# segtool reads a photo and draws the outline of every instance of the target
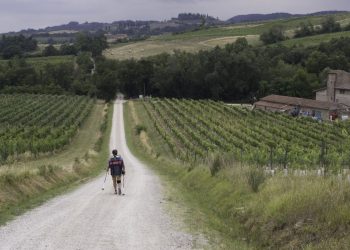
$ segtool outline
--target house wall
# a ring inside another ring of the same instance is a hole
[[[337,79],[337,75],[333,73],[329,73],[331,74],[328,74],[327,87],[327,97],[328,97],[327,101],[331,102],[335,102],[335,83]]]
[[[302,107],[301,109],[301,113],[304,115],[306,113],[309,115],[307,116],[312,116],[314,113],[316,117],[319,117],[323,119],[321,120],[329,120],[329,111],[327,110],[318,109],[314,108],[310,108]]]
[[[301,107],[301,113],[305,115],[307,113],[310,117],[312,114],[316,114],[316,116],[322,118],[322,120],[329,120],[329,111],[327,110],[318,109],[314,108]],[[281,112],[281,110],[277,108],[274,108],[260,105],[256,105],[255,108],[267,111],[276,112]],[[290,113],[291,111],[291,110],[289,111],[285,111],[285,113]]]
[[[327,92],[327,90],[320,90],[322,91],[317,91],[316,94],[316,100],[321,101],[328,101]]]
[[[270,111],[275,112],[280,110],[275,108],[259,105],[255,105],[255,108],[258,109],[266,111]]]
[[[350,106],[350,94],[336,94],[336,102],[339,103],[345,104]]]
[[[282,111],[281,109],[277,108],[270,107],[261,105],[255,105],[255,109],[259,109],[261,110],[273,112],[277,112],[281,113]],[[291,111],[287,110],[285,111],[284,112],[284,113],[288,113]]]
[[[350,97],[350,90],[342,89],[336,89],[335,94],[338,95],[338,94],[349,95]]]

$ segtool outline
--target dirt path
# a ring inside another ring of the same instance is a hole
[[[112,133],[110,144],[111,149],[117,147],[126,164],[126,171],[125,196],[114,195],[109,175],[105,191],[101,190],[103,175],[88,183],[71,193],[58,197],[18,218],[0,229],[0,249],[153,249],[191,249],[193,239],[191,235],[181,232],[178,227],[166,213],[162,206],[163,198],[161,192],[161,186],[158,178],[132,155],[128,149],[125,140],[122,103],[116,102],[114,111]]]

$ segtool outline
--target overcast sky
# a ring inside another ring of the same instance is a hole
[[[225,20],[233,16],[241,14],[281,12],[298,13],[307,13],[325,10],[350,10],[350,4],[349,0],[0,0],[0,32],[18,31],[22,29],[33,28],[40,28],[67,23],[71,21],[83,22],[88,21],[108,22],[127,19],[136,20],[164,20],[172,17],[176,17],[178,13],[185,12],[190,12],[208,14],[221,19]]]

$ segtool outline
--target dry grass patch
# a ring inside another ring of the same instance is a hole
[[[140,140],[142,144],[149,154],[154,155],[153,149],[149,141],[150,141],[148,136],[146,132],[147,128],[143,125],[141,125],[140,120],[137,114],[135,107],[134,102],[130,101],[126,104],[128,104],[131,115],[132,116],[133,124],[135,124],[135,128],[136,132],[139,136]]]

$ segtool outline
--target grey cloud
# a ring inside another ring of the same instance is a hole
[[[295,13],[305,13],[326,10],[350,10],[349,0],[250,0],[240,1],[242,0],[41,0],[0,0],[0,32],[4,32],[26,28],[36,28],[65,23],[73,20],[82,22],[87,21],[96,21],[107,22],[124,19],[141,20],[161,20],[168,19],[175,16],[181,12],[192,12],[208,14],[223,19],[227,19],[235,15],[251,13],[265,13],[281,11]]]

